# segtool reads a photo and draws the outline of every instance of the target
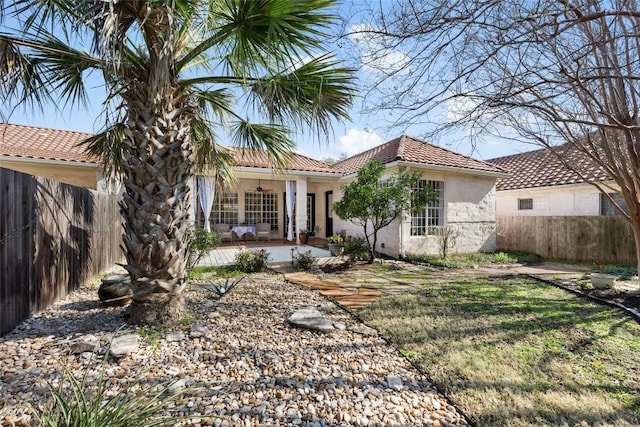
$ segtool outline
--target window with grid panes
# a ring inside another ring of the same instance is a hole
[[[607,215],[620,215],[620,213],[610,200],[602,194],[600,194],[600,215],[606,216]],[[626,202],[621,194],[617,193],[609,193],[609,196],[621,207],[624,212],[628,214],[629,212]]]
[[[414,192],[429,188],[435,193],[436,200],[428,202],[424,209],[412,212],[411,221],[411,229],[410,234],[413,236],[429,235],[436,234],[436,229],[444,225],[444,181],[420,180],[414,188]]]
[[[518,202],[518,210],[532,210],[533,208],[533,200],[532,198],[528,198],[520,199],[519,197]]]
[[[238,192],[216,192],[210,219],[211,224],[221,223],[228,224],[232,227],[238,225]]]
[[[272,231],[278,230],[278,200],[277,193],[253,192],[245,192],[245,223],[248,224],[269,223]]]

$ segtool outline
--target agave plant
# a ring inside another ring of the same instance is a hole
[[[178,321],[186,312],[183,293],[186,283],[191,205],[190,183],[196,167],[214,169],[217,176],[227,177],[232,159],[229,151],[218,144],[218,132],[226,132],[227,138],[239,147],[266,150],[275,166],[283,166],[295,146],[289,132],[308,126],[318,134],[328,131],[334,119],[345,119],[354,94],[353,73],[322,51],[333,16],[327,12],[334,0],[84,0],[0,0],[0,50],[0,101],[9,108],[22,104],[44,107],[60,100],[73,105],[87,101],[87,85],[106,87],[105,126],[99,134],[87,141],[87,150],[102,157],[109,170],[120,174],[125,189],[121,206],[124,223],[123,245],[134,292],[130,321],[141,324],[160,324]],[[251,114],[265,122],[255,123],[239,113],[238,100],[248,101]]]
[[[227,294],[235,288],[246,276],[244,276],[238,279],[234,278],[235,279],[228,278],[223,282],[216,283],[215,281],[211,281],[209,285],[216,295],[220,298]]]

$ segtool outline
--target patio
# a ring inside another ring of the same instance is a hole
[[[322,243],[323,239],[313,239],[306,245],[296,245],[295,243],[281,240],[266,242],[235,242],[232,244],[225,244],[212,251],[200,261],[199,266],[221,266],[234,264],[235,255],[242,250],[252,250],[252,251],[264,249],[270,254],[269,264],[277,264],[290,263],[296,248],[300,252],[311,251],[312,255],[320,260],[327,258],[331,258],[330,251],[314,246]]]

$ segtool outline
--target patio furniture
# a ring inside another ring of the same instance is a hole
[[[247,233],[251,234],[255,236],[256,234],[256,226],[254,225],[240,225],[232,227],[232,231],[235,232],[238,237],[239,238],[243,238]]]
[[[270,235],[271,227],[269,223],[260,223],[256,225],[256,241],[258,241],[261,237],[266,238],[269,242],[270,240]]]
[[[233,234],[231,229],[230,228],[229,224],[221,223],[216,223],[214,226],[214,231],[219,235],[220,235],[221,240],[228,239],[232,242],[233,242]]]

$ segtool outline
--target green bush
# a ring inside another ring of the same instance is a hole
[[[327,238],[328,243],[335,244],[340,244],[340,245],[344,243],[344,240],[342,236],[338,235],[332,235]]]
[[[299,252],[297,248],[296,249],[297,254],[293,258],[293,265],[296,269],[305,271],[310,270],[312,266],[317,262],[317,258],[312,255],[310,250],[303,252]]]
[[[348,256],[351,261],[367,260],[369,257],[370,249],[369,245],[364,237],[357,236],[355,237],[348,237],[344,242],[344,254]]]
[[[519,260],[516,256],[503,252],[498,252],[494,254],[494,262],[499,263],[515,263]]]
[[[246,273],[250,273],[262,271],[265,267],[270,258],[270,253],[263,249],[259,250],[242,250],[236,254],[235,259],[236,265],[238,269]]]
[[[204,256],[221,244],[221,238],[215,231],[207,231],[201,227],[195,227],[190,230],[191,238],[188,249],[189,255],[187,265],[187,269],[192,269],[197,266]]]

